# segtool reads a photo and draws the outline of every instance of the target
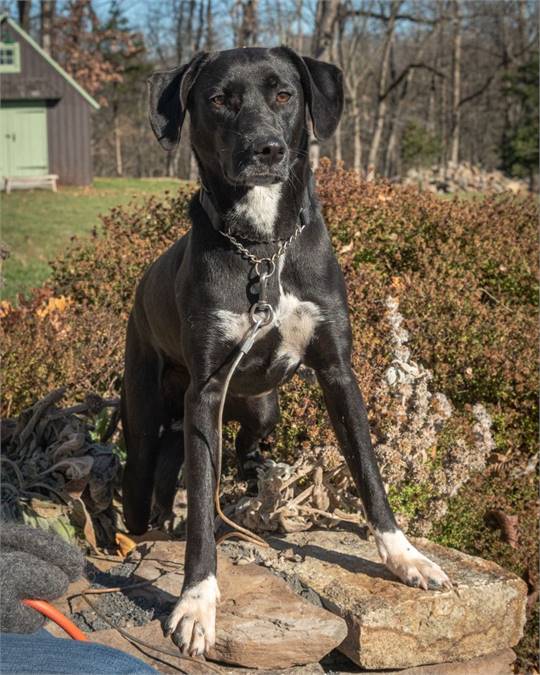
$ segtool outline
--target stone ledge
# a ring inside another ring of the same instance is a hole
[[[315,607],[292,591],[288,584],[267,570],[255,565],[234,565],[227,557],[218,551],[218,580],[222,599],[218,606],[216,625],[216,645],[209,656],[220,662],[251,668],[271,670],[315,663],[340,644],[348,632],[344,620],[322,607]],[[144,590],[146,595],[152,597],[156,607],[166,609],[165,615],[177,599],[182,586],[185,542],[156,542],[149,547],[136,571],[137,578],[155,579],[163,568],[162,561],[178,561],[177,572],[166,575]],[[161,638],[164,644],[172,648],[172,641]],[[169,562],[166,569],[172,569]]]
[[[440,565],[449,575],[456,587],[451,591],[428,591],[407,587],[396,579],[381,563],[373,540],[362,540],[356,534],[333,530],[304,532],[269,538],[272,549],[265,549],[242,543],[229,545],[246,551],[256,549],[258,558],[279,572],[299,581],[318,595],[324,606],[345,619],[348,627],[348,635],[339,648],[351,660],[365,669],[397,670],[425,665],[469,660],[515,646],[522,636],[525,621],[526,585],[522,580],[494,563],[448,549],[423,539],[412,540],[417,548]],[[303,562],[293,562],[290,555],[282,554],[287,548]]]

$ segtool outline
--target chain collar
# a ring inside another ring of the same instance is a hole
[[[286,240],[277,240],[280,242],[275,252],[269,257],[257,257],[235,237],[229,233],[219,230],[220,234],[231,242],[235,248],[242,256],[253,264],[257,275],[260,271],[261,265],[266,264],[271,272],[267,273],[269,277],[274,270],[276,263],[282,255],[284,255],[288,247],[295,241],[306,226],[306,222],[304,216],[304,209],[302,208],[299,214],[299,221],[292,234]]]
[[[304,213],[304,207],[301,208],[298,217],[299,221],[296,226],[292,234],[286,239],[279,239],[272,242],[259,242],[262,243],[277,243],[279,244],[275,252],[270,257],[259,257],[254,254],[236,237],[220,228],[221,223],[221,219],[210,198],[207,190],[201,186],[199,193],[199,202],[209,218],[214,228],[220,234],[225,238],[232,243],[237,252],[254,266],[255,271],[259,276],[263,270],[267,277],[271,276],[275,270],[276,264],[280,257],[284,255],[287,249],[298,237],[305,228],[307,224]]]

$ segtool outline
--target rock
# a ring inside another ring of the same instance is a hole
[[[210,671],[205,671],[203,666],[181,658],[179,652],[177,657],[172,656],[175,650],[171,643],[164,644],[163,632],[159,621],[155,620],[144,626],[129,629],[130,635],[145,642],[169,650],[171,655],[164,655],[143,646],[137,646],[114,629],[102,630],[87,634],[90,641],[117,649],[141,660],[161,673],[178,673],[180,667],[185,673],[196,675],[204,673],[209,675]]]
[[[478,657],[462,662],[445,663],[439,664],[422,666],[396,671],[383,671],[378,675],[513,675],[514,671],[513,666],[516,656],[513,650],[509,649],[505,649],[489,655]]]
[[[82,578],[70,584],[66,593],[59,598],[55,599],[52,603],[61,613],[70,618],[72,607],[71,597],[84,591],[91,586],[87,578]],[[66,632],[55,622],[48,620],[45,626],[46,630],[55,637],[64,638],[68,637]],[[82,598],[78,597],[74,600],[77,608],[87,606]]]
[[[452,193],[458,191],[469,191],[480,192],[487,191],[499,193],[509,191],[515,194],[527,192],[528,188],[527,184],[524,180],[508,178],[499,170],[487,171],[478,166],[474,166],[467,162],[463,162],[459,164],[448,163],[446,168],[434,166],[430,168],[409,169],[402,181],[406,184],[418,185],[422,189],[437,192]]]
[[[324,675],[325,671],[318,662],[310,664],[283,669],[262,670],[256,669],[236,668],[224,668],[223,671],[224,675],[246,675],[250,674],[255,675]]]
[[[142,609],[151,605],[157,617],[143,625],[124,628],[129,635],[169,653],[163,654],[143,646],[138,647],[113,628],[86,633],[90,640],[114,647],[138,657],[161,672],[168,673],[178,672],[179,666],[187,673],[247,673],[256,672],[260,675],[318,675],[324,672],[317,662],[341,643],[348,632],[345,621],[320,606],[316,607],[296,594],[288,584],[270,571],[253,564],[236,566],[223,554],[218,554],[218,577],[221,593],[221,600],[217,617],[217,643],[211,657],[220,662],[220,666],[182,659],[172,641],[163,636],[162,622],[168,615],[179,595],[183,580],[184,542],[148,541],[139,545],[137,563],[123,563],[122,568],[135,567],[132,577],[121,577],[117,561],[102,565],[100,570],[94,568],[90,577],[107,586],[106,573],[112,574],[110,585],[143,583],[146,579],[153,582],[117,593],[90,596],[91,600],[110,618],[108,611],[102,605],[105,598],[113,605],[129,599]],[[90,588],[90,580],[82,579],[70,586],[66,594],[53,603],[66,616],[92,611],[82,596],[72,597]],[[50,621],[46,629],[57,637],[66,637],[65,631]],[[233,668],[222,663],[241,666]]]
[[[164,640],[160,622],[155,620],[145,626],[134,628],[129,631],[132,636],[144,642],[169,652],[165,654],[154,650],[141,644],[137,646],[113,629],[94,632],[88,635],[91,641],[114,648],[140,659],[161,673],[169,674],[183,672],[189,675],[211,675],[216,672],[222,675],[247,675],[255,673],[259,675],[324,675],[324,671],[318,663],[309,664],[290,668],[265,670],[237,667],[232,667],[199,659],[183,658],[170,640]]]
[[[511,675],[515,672],[513,666],[516,656],[513,650],[506,649],[486,656],[478,657],[462,662],[444,663],[427,665],[397,670],[378,670],[376,675]],[[322,664],[326,672],[330,672],[334,675],[356,675],[370,672],[356,666],[343,656],[341,662],[336,658],[332,659],[332,655],[323,660]]]
[[[216,672],[222,675],[247,675],[255,673],[259,675],[324,675],[324,671],[318,663],[309,664],[291,668],[264,670],[229,666],[199,659],[183,658],[170,641],[164,641],[159,621],[154,620],[145,626],[132,629],[129,633],[138,639],[151,645],[158,646],[172,654],[164,654],[141,645],[137,646],[112,629],[97,632],[90,634],[91,641],[118,649],[140,659],[161,673],[173,673],[184,672],[190,675],[211,675]]]
[[[211,655],[215,660],[250,668],[267,669],[287,668],[316,662],[342,642],[348,632],[344,620],[320,607],[316,607],[294,593],[287,583],[269,571],[254,564],[236,566],[225,555],[218,553],[218,579],[222,599],[218,608],[216,645]],[[147,546],[147,552],[137,568],[136,577],[146,579],[155,579],[164,571],[168,572],[149,587],[132,591],[140,596],[153,597],[157,609],[161,608],[163,618],[168,614],[180,591],[183,579],[184,542],[157,542]],[[160,644],[169,649],[173,648],[173,643],[161,637]]]
[[[333,530],[290,534],[283,538],[269,537],[270,549],[257,548],[257,556],[282,574],[293,577],[318,594],[324,606],[344,618],[348,626],[348,636],[338,648],[353,661],[366,669],[401,669],[427,664],[464,661],[512,647],[520,640],[525,622],[526,586],[522,580],[493,563],[446,548],[422,539],[413,540],[417,547],[446,571],[456,586],[452,591],[428,591],[407,587],[396,579],[381,563],[373,540],[366,541],[351,533]],[[292,548],[304,561],[293,563],[279,555],[279,550]],[[242,542],[233,546],[255,548]]]

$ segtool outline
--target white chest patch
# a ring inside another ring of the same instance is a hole
[[[314,303],[302,301],[292,294],[284,293],[281,297],[275,312],[275,324],[281,335],[281,342],[276,354],[277,358],[287,358],[292,366],[297,364],[303,357],[306,349],[313,335],[316,326],[322,319],[321,309]],[[238,343],[243,338],[250,326],[249,318],[247,313],[238,314],[227,310],[217,310],[214,314],[216,321],[216,328],[224,338],[234,343]],[[265,327],[258,334],[257,339],[261,338],[268,332],[269,328]]]
[[[301,301],[294,295],[285,292],[280,298],[277,314],[277,325],[282,337],[282,341],[278,350],[277,357],[287,357],[293,366],[303,358],[306,349],[313,335],[316,325],[322,319],[319,307],[313,303]]]
[[[278,207],[281,194],[281,184],[267,186],[255,186],[248,189],[246,195],[235,204],[232,214],[228,217],[232,225],[236,219],[247,219],[260,235],[270,239],[274,232],[274,227],[278,212]]]

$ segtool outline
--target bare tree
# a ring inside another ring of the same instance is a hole
[[[317,5],[315,27],[312,43],[312,47],[311,51],[313,57],[322,60],[329,60],[332,43],[340,6],[339,0],[318,0]],[[309,152],[311,164],[314,169],[318,167],[320,156],[320,144],[312,133]]]
[[[436,40],[440,34],[443,20],[441,17],[437,23],[433,23],[431,29],[420,43],[417,49],[412,55],[414,60],[408,63],[399,75],[394,75],[393,81],[386,90],[386,97],[390,92],[399,90],[391,106],[390,123],[390,131],[386,145],[384,168],[385,175],[389,176],[399,173],[398,135],[404,106],[414,82],[415,75],[421,68],[430,71],[432,77],[444,78],[443,73],[423,62],[426,51],[432,42]]]
[[[54,43],[52,32],[53,33],[55,9],[55,0],[41,0],[40,28],[41,46],[47,54],[52,55],[52,46]]]
[[[148,20],[144,29],[148,70],[185,63],[197,49],[213,50],[241,44],[288,45],[303,53],[339,64],[344,74],[345,106],[340,126],[333,140],[320,146],[313,140],[309,149],[315,166],[322,151],[363,173],[370,168],[397,178],[411,166],[425,166],[438,161],[442,167],[451,161],[471,161],[492,169],[505,162],[501,148],[508,147],[522,113],[520,101],[508,94],[508,85],[524,66],[533,63],[538,50],[538,0],[316,0],[162,0],[158,3],[148,3]],[[121,170],[126,174],[133,170],[187,177],[193,174],[187,127],[182,137],[180,152],[159,168],[163,158],[157,151],[132,147],[127,140],[136,129],[147,129],[146,119],[139,121],[139,106],[126,107],[120,99],[120,131],[123,135]],[[112,174],[120,170],[115,147],[114,127],[109,106],[107,113],[98,112],[109,124],[102,140],[96,139],[97,165]],[[99,44],[66,63],[75,77],[88,86],[84,73],[94,74],[95,68],[72,69],[79,60],[84,67],[86,53],[101,53]],[[70,0],[70,5],[56,2],[56,17],[68,15],[68,7],[81,6],[86,0]],[[63,34],[60,28],[51,44],[53,50]],[[17,8],[17,0],[9,0],[12,8]]]
[[[214,44],[213,19],[213,15],[212,0],[207,0],[206,11],[206,44],[205,46],[208,51],[212,51],[214,48]]]
[[[30,20],[31,4],[31,0],[18,0],[17,5],[19,24],[24,30],[28,32],[30,28]]]
[[[318,0],[316,14],[316,20],[312,46],[312,54],[314,58],[325,60],[329,60],[331,46],[333,41],[334,31],[340,6],[339,0]]]
[[[347,7],[347,11],[340,11],[337,34],[337,61],[344,74],[345,110],[345,117],[352,120],[353,150],[353,157],[352,166],[358,173],[362,173],[361,103],[362,99],[361,88],[371,70],[368,62],[361,65],[361,45],[366,36],[366,18],[358,19]],[[346,28],[351,19],[354,23],[351,36],[346,36]]]
[[[246,47],[255,45],[257,41],[258,31],[258,17],[257,13],[258,7],[258,0],[241,0],[241,22],[237,36],[237,47]]]
[[[457,164],[459,160],[460,128],[461,116],[461,107],[460,103],[461,95],[461,67],[462,45],[461,22],[459,0],[452,0],[451,4],[453,36],[452,41],[452,90],[451,103],[452,107],[451,112],[450,147],[449,159],[452,163]]]
[[[394,39],[397,16],[403,0],[392,0],[390,7],[390,15],[385,19],[386,27],[381,59],[381,63],[378,80],[378,89],[374,119],[373,135],[372,136],[368,159],[368,175],[372,175],[377,169],[377,164],[384,126],[386,118],[388,105],[388,93],[387,89],[390,61],[391,50]]]

